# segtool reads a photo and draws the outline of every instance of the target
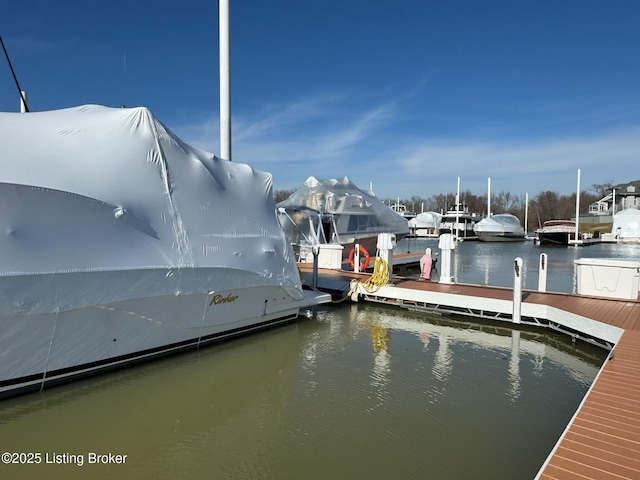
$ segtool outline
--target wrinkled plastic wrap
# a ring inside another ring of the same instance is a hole
[[[224,281],[227,288],[276,285],[300,292],[300,281],[291,248],[279,224],[272,195],[272,176],[243,164],[222,160],[182,142],[145,108],[113,108],[89,105],[61,110],[35,113],[0,113],[0,313],[41,313],[147,296],[207,293]]]
[[[640,240],[640,210],[632,209],[626,209],[618,212],[614,215],[612,231],[614,235],[619,235],[621,239],[635,239]]]
[[[345,244],[361,238],[374,237],[381,233],[393,233],[400,239],[408,234],[408,225],[407,220],[395,212],[381,201],[371,192],[361,190],[346,177],[339,179],[320,180],[312,176],[308,178],[300,188],[286,200],[277,204],[280,214],[280,222],[293,244],[310,245],[321,243],[334,243]],[[323,222],[334,222],[330,233],[321,226]]]

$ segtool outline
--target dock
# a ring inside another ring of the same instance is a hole
[[[564,333],[575,339],[594,343],[610,350],[608,357],[576,412],[537,475],[535,480],[604,479],[640,479],[640,389],[640,300],[600,298],[581,295],[523,290],[519,320],[521,324],[550,328]],[[360,301],[375,302],[410,309],[476,317],[496,321],[514,322],[513,289],[508,288],[462,284],[446,284],[393,275],[390,283],[371,293],[359,288],[353,298]],[[342,270],[321,269],[318,273],[318,288],[338,296],[347,294],[354,281],[363,282],[371,276]],[[312,274],[311,265],[299,264],[301,274],[308,282]]]

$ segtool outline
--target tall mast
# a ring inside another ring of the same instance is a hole
[[[231,161],[231,110],[230,85],[230,0],[219,0],[219,46],[220,50],[219,54],[220,68],[220,154],[221,158]]]
[[[487,203],[487,218],[490,218],[491,216],[491,180],[489,176],[488,181],[488,189],[487,198],[488,196]]]

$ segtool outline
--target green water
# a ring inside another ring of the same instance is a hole
[[[568,339],[542,330],[512,330],[505,325],[429,315],[370,305],[325,306],[314,316],[283,327],[146,364],[0,403],[0,452],[31,453],[32,464],[0,464],[0,479],[355,479],[532,479],[581,401],[607,353],[589,345],[572,345]],[[91,463],[92,454],[108,455],[109,464]]]

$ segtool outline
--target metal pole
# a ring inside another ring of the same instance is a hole
[[[220,92],[220,152],[221,158],[231,161],[231,110],[230,85],[230,0],[219,0],[219,30]]]
[[[312,282],[312,287],[317,290],[318,276],[318,264],[319,248],[317,245],[313,245],[312,248],[313,259]]]
[[[26,101],[26,97],[23,92],[20,86],[12,64],[4,43],[0,35],[0,43],[4,52],[6,58],[8,62],[14,81],[19,92],[21,97],[21,113],[25,113],[30,112]],[[22,106],[24,106],[24,111],[22,111]]]
[[[580,169],[578,169],[577,176],[577,187],[576,210],[576,217],[575,240],[577,243],[579,236],[579,221],[580,193]]]
[[[528,233],[528,193],[526,193],[525,196],[525,212],[524,227],[525,237],[527,237]]]

